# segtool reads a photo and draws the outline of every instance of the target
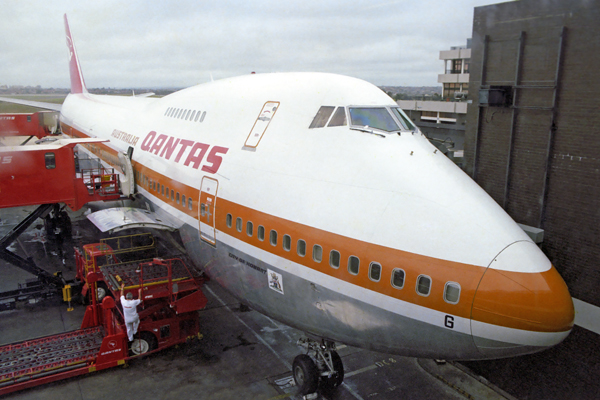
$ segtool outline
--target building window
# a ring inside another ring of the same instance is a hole
[[[392,276],[391,283],[394,288],[401,289],[403,288],[405,279],[405,272],[401,269],[394,269],[392,273]]]
[[[265,230],[264,226],[260,225],[259,226],[257,230],[257,237],[260,241],[264,241],[265,237]]]
[[[297,241],[297,254],[302,257],[304,257],[306,254],[306,242],[303,240],[301,239]]]
[[[253,223],[250,221],[248,221],[246,225],[246,232],[249,237],[253,236]]]
[[[331,250],[329,260],[330,266],[337,269],[340,265],[340,261],[341,257],[339,252],[336,250]]]
[[[319,245],[314,245],[313,248],[313,260],[316,262],[320,263],[322,260],[322,247]]]
[[[348,271],[352,274],[357,276],[359,272],[360,260],[358,257],[354,256],[350,256],[348,260]]]
[[[272,246],[276,246],[277,244],[278,239],[278,235],[277,231],[273,230],[271,230],[270,233],[270,242]]]
[[[381,274],[382,268],[380,264],[375,262],[372,262],[369,267],[369,278],[373,281],[378,283],[381,278]]]
[[[226,217],[226,226],[229,228],[233,227],[232,226],[232,216],[231,214],[227,214]]]
[[[420,275],[417,279],[416,290],[419,295],[425,296],[429,296],[431,288],[431,278],[428,276],[424,275]]]
[[[459,302],[460,296],[461,288],[459,284],[455,282],[447,282],[445,286],[444,293],[444,300],[449,303],[452,304],[456,304]]]

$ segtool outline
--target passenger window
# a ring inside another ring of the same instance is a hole
[[[304,257],[306,254],[306,243],[304,240],[300,239],[297,243],[297,254],[302,257]]]
[[[340,265],[340,253],[336,250],[331,250],[329,260],[330,266],[337,269]]]
[[[184,195],[182,195],[182,198],[181,203],[184,208],[186,204],[186,196]]]
[[[179,204],[180,202],[180,194],[178,191],[176,194],[176,203]]]
[[[283,238],[283,246],[284,250],[289,251],[291,250],[291,238],[290,236],[286,234]]]
[[[312,122],[309,127],[309,129],[317,128],[321,128],[325,126],[335,107],[329,106],[322,106],[318,111]]]
[[[394,269],[392,273],[392,277],[391,282],[392,286],[398,289],[402,289],[404,285],[405,277],[405,272],[401,269]]]
[[[236,217],[236,229],[238,232],[242,232],[242,219],[238,217],[237,219]]]
[[[187,112],[185,116],[185,120],[188,120],[191,112],[191,110],[187,110]]]
[[[275,230],[271,230],[270,233],[270,241],[271,245],[276,246],[277,244],[278,239],[278,235],[276,231]]]
[[[313,248],[313,260],[316,262],[320,263],[322,260],[322,247],[319,245],[314,245]]]
[[[206,214],[205,204],[203,202],[200,206],[200,211],[201,217],[204,217]]]
[[[165,112],[164,116],[165,114],[165,116],[169,113],[170,109],[169,107]]]
[[[246,232],[249,237],[253,236],[253,223],[249,221],[248,220],[246,227]]]
[[[199,122],[203,122],[205,118],[206,114],[206,112],[205,110],[202,114],[201,118]]]
[[[45,153],[45,165],[47,169],[55,169],[56,167],[55,154],[53,153]]]
[[[196,113],[195,109],[193,112],[192,110],[192,113],[189,119],[191,121],[193,121]]]
[[[170,188],[166,187],[166,198],[169,199],[169,189]]]
[[[445,286],[444,293],[444,300],[449,303],[452,304],[456,304],[459,302],[460,296],[461,288],[459,284],[455,282],[447,282]]]
[[[201,113],[199,110],[195,118],[194,122],[197,122],[201,114]]]
[[[174,198],[174,191],[175,190],[171,189],[171,200],[175,199]]]
[[[328,127],[345,126],[346,124],[346,119],[345,108],[343,107],[338,107],[335,112],[328,125]]]
[[[264,226],[259,226],[257,230],[257,236],[259,240],[264,241],[265,237],[265,230]]]
[[[161,194],[164,195],[165,193],[165,189],[164,185],[161,185]]]
[[[430,294],[431,286],[431,278],[428,276],[424,275],[420,275],[417,279],[417,281],[416,290],[418,294],[423,296],[427,296]]]
[[[226,226],[229,228],[233,227],[232,226],[232,215],[228,213],[226,216]]]
[[[378,283],[381,278],[381,274],[382,268],[380,264],[375,262],[372,262],[369,267],[369,278],[373,281]]]
[[[360,261],[358,257],[354,256],[350,256],[348,260],[348,270],[351,274],[356,275],[358,275],[359,271]]]
[[[189,210],[192,210],[193,206],[192,207],[193,202],[191,197],[189,197],[188,200],[188,206]]]

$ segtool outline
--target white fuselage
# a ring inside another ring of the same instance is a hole
[[[395,133],[351,128],[350,107],[398,107],[383,91],[363,81],[337,75],[313,73],[251,75],[204,84],[160,98],[129,98],[83,94],[69,95],[60,113],[64,132],[75,136],[109,138],[110,144],[87,147],[115,166],[118,153],[133,147],[133,162],[139,202],[147,202],[159,215],[177,220],[189,255],[215,279],[243,301],[263,313],[316,336],[376,350],[423,357],[473,359],[511,356],[539,350],[562,341],[572,327],[572,303],[566,287],[548,260],[515,222],[478,186],[416,130],[402,129]],[[340,107],[347,122],[341,126],[309,127],[322,106]]]

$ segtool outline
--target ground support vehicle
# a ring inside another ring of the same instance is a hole
[[[110,291],[100,303],[97,299],[98,290],[88,290],[90,303],[87,307],[80,330],[0,346],[0,395],[39,385],[122,365],[132,358],[156,351],[200,337],[198,311],[206,306],[207,300],[200,288],[205,278],[199,274],[193,275],[181,259],[154,259],[148,262],[105,265],[90,271],[85,275],[85,282],[92,288],[98,281],[105,282]],[[129,343],[122,311],[117,304],[121,283],[125,285],[124,292],[137,293],[141,287],[143,302],[139,309],[140,325],[133,341]],[[113,251],[105,244],[107,254]]]

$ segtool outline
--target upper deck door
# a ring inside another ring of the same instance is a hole
[[[216,247],[215,217],[218,185],[218,181],[212,178],[206,176],[202,179],[199,203],[199,222],[200,236],[202,240]]]
[[[248,136],[244,145],[244,149],[256,149],[265,132],[268,127],[278,108],[280,103],[276,101],[267,101],[263,106],[253,126],[251,131]]]

